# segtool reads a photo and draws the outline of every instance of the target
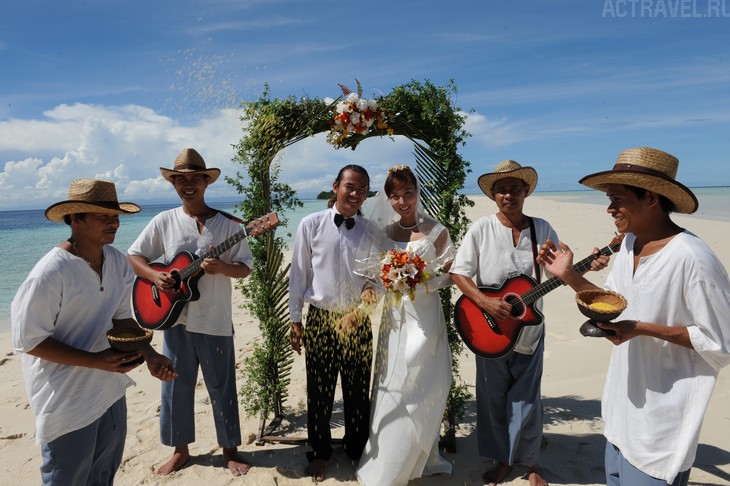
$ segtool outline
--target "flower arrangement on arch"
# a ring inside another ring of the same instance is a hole
[[[330,124],[330,131],[327,137],[327,141],[337,148],[342,147],[346,139],[354,134],[363,135],[372,129],[385,130],[390,136],[394,132],[388,128],[383,111],[378,108],[377,101],[372,98],[363,98],[361,85],[357,79],[358,93],[351,92],[346,86],[340,84],[344,98],[335,105],[335,112]]]
[[[412,301],[415,299],[415,291],[418,284],[427,281],[431,276],[426,270],[427,262],[417,255],[411,250],[406,250],[395,249],[387,252],[381,262],[380,278],[384,285],[387,291],[392,292],[398,301],[404,295],[408,295]]]

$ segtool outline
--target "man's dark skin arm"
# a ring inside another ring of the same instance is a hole
[[[177,377],[177,372],[175,372],[174,367],[171,360],[158,352],[148,342],[137,354],[143,356],[147,365],[149,371],[151,375],[163,381],[171,381]],[[113,324],[115,328],[124,329],[139,329],[137,322],[131,318],[119,320],[113,319]]]

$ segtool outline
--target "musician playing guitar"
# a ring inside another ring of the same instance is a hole
[[[232,279],[247,277],[253,265],[253,258],[245,239],[216,258],[205,258],[200,266],[204,274],[198,283],[199,299],[187,302],[178,319],[179,324],[164,330],[163,354],[172,360],[179,375],[174,381],[163,385],[160,415],[161,443],[175,448],[172,457],[157,470],[157,474],[169,474],[183,467],[190,457],[189,444],[195,440],[194,397],[199,365],[202,371],[213,410],[218,443],[223,449],[223,459],[233,476],[245,475],[250,466],[237,455],[237,447],[242,444],[238,408],[232,317]],[[169,261],[184,250],[194,255],[203,255],[214,246],[239,232],[239,222],[235,217],[208,207],[204,197],[206,188],[220,176],[220,169],[208,168],[200,154],[192,148],[185,148],[176,158],[173,169],[160,168],[163,177],[172,183],[182,202],[182,206],[159,214],[153,218],[128,250],[128,258],[137,276],[149,280],[162,292],[172,292],[178,283],[172,271],[159,271],[148,264],[158,259]]]
[[[524,201],[535,189],[538,177],[533,167],[523,167],[515,161],[507,160],[497,165],[494,172],[480,176],[478,183],[483,192],[497,204],[498,213],[478,219],[466,233],[450,271],[452,279],[465,296],[490,315],[497,319],[508,319],[512,314],[512,305],[502,298],[485,296],[478,287],[487,286],[497,287],[510,277],[526,274],[540,281],[539,267],[534,263],[537,250],[546,240],[559,241],[556,232],[546,220],[526,216],[523,212]],[[540,389],[543,366],[544,324],[523,327],[512,351],[499,358],[491,359],[476,356],[477,435],[479,454],[497,461],[497,466],[482,475],[486,484],[495,485],[503,481],[511,472],[515,463],[524,465],[531,486],[547,485],[539,465],[539,454],[542,435],[543,413]],[[608,257],[600,257],[591,264],[597,270],[608,264]],[[541,308],[541,300],[535,306]]]

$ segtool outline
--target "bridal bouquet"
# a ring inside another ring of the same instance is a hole
[[[344,99],[336,104],[334,116],[330,123],[331,129],[327,138],[328,142],[337,147],[343,146],[346,139],[352,134],[365,135],[374,125],[378,130],[387,129],[382,110],[378,109],[377,100],[362,98],[361,89],[358,81],[358,93],[351,92],[347,87],[340,85],[343,91]]]
[[[395,249],[387,252],[381,262],[380,278],[384,285],[387,291],[393,292],[398,301],[404,294],[409,296],[411,300],[415,300],[415,289],[417,284],[425,281],[432,277],[426,270],[427,262],[410,250],[403,250]]]

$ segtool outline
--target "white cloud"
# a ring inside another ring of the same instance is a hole
[[[484,147],[491,148],[497,148],[506,146],[526,139],[527,137],[520,129],[520,124],[508,122],[506,118],[494,120],[484,115],[478,113],[462,114],[465,118],[465,129],[471,136],[468,140]]]
[[[158,167],[171,167],[178,152],[185,147],[194,147],[202,154],[209,166],[220,168],[224,175],[234,175],[235,169],[231,160],[235,153],[233,147],[243,135],[239,110],[221,110],[193,124],[185,126],[174,120],[137,105],[111,106],[77,104],[60,106],[46,112],[42,120],[11,120],[3,123],[0,142],[0,210],[27,208],[41,208],[64,197],[71,180],[81,177],[104,178],[117,182],[119,198],[132,196],[139,201],[167,199],[174,201],[176,197],[171,187],[160,175]],[[209,191],[210,198],[232,197],[236,192],[224,182],[213,185]],[[4,154],[23,154],[18,159]]]
[[[202,23],[186,30],[192,35],[211,35],[228,31],[242,32],[254,30],[289,27],[293,25],[299,25],[308,22],[302,18],[286,17],[269,17],[271,16],[254,19],[236,20]]]
[[[72,105],[60,105],[44,113],[44,118],[39,120],[11,120],[4,123],[10,133],[22,133],[29,125],[33,126],[33,140],[46,140],[41,148],[35,148],[23,137],[5,136],[0,143],[0,210],[35,208],[43,208],[56,201],[64,199],[71,180],[82,177],[107,179],[116,182],[119,199],[142,203],[164,200],[175,202],[177,198],[170,184],[161,177],[158,167],[172,167],[175,156],[183,147],[193,147],[201,153],[209,166],[221,168],[222,177],[207,190],[207,201],[238,197],[234,188],[226,183],[223,178],[246,170],[232,162],[235,152],[234,147],[245,133],[240,110],[226,109],[187,125],[138,105],[105,106],[76,103]],[[327,143],[325,133],[298,142],[281,152],[277,159],[281,169],[280,180],[291,185],[303,199],[312,197],[321,191],[329,190],[341,166],[355,163],[363,166],[371,173],[371,186],[375,191],[381,187],[388,168],[399,163],[414,164],[412,143],[404,137],[384,137],[364,140],[356,150],[335,149]],[[24,154],[15,161],[4,154]]]
[[[3,171],[0,175],[0,188],[6,189],[32,187],[37,179],[38,168],[43,164],[43,161],[34,157],[30,157],[16,162],[7,162],[4,167]]]

